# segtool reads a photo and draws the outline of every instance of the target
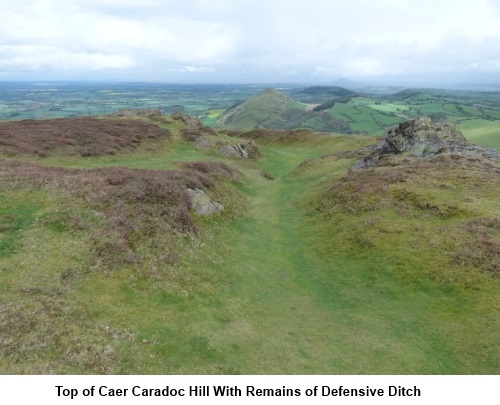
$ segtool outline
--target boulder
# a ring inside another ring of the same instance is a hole
[[[218,152],[224,156],[233,157],[242,157],[248,159],[252,159],[256,158],[260,156],[260,152],[254,140],[249,140],[244,142],[234,144],[225,142],[218,142],[217,147]]]
[[[221,204],[212,200],[203,190],[199,189],[192,189],[188,188],[188,192],[191,198],[192,204],[192,208],[197,214],[206,216],[221,212],[224,210],[224,206]]]
[[[206,137],[203,136],[199,136],[201,137],[196,138],[194,142],[197,147],[201,149],[210,149],[212,146],[210,142]]]
[[[202,126],[202,121],[196,118],[186,114],[179,112],[175,112],[170,115],[170,117],[175,120],[180,121],[189,126]]]
[[[467,145],[467,141],[461,132],[457,130],[454,126],[447,124],[433,124],[431,119],[427,117],[418,117],[420,118],[405,121],[401,123],[396,128],[389,130],[384,142],[383,148],[389,153],[397,154],[407,152],[411,155],[420,157],[431,156],[441,153],[459,150]]]
[[[180,131],[183,138],[189,142],[193,143],[198,147],[204,149],[209,149],[212,147],[212,143],[210,142],[209,137],[217,137],[217,133],[212,129],[206,126],[191,126],[184,128]]]

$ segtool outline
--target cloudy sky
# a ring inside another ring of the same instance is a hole
[[[360,80],[377,80],[385,78],[424,80],[451,80],[475,82],[500,81],[500,0],[227,0],[13,0],[0,2],[0,80],[120,80],[176,82],[329,82],[344,77]]]

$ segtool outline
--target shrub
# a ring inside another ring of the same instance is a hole
[[[206,174],[214,177],[221,180],[226,180],[239,181],[243,175],[240,171],[220,162],[190,162],[182,165],[187,169]]]

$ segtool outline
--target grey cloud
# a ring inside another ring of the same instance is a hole
[[[421,75],[448,72],[475,74],[494,73],[500,70],[499,32],[500,18],[498,3],[494,0],[477,0],[473,3],[468,0],[421,0],[417,2],[410,0],[311,0],[307,2],[295,0],[282,1],[256,0],[251,1],[201,0],[188,1],[168,0],[46,0],[10,2],[1,5],[0,44],[4,47],[0,57],[0,72],[31,71],[38,74],[44,70],[56,72],[59,66],[61,75],[73,74],[75,80],[93,70],[96,77],[117,76],[134,80],[144,72],[156,80],[166,80],[165,75],[176,80],[196,76],[198,80],[245,81],[244,71],[250,81],[288,80],[330,80],[339,76],[358,77],[410,74]]]

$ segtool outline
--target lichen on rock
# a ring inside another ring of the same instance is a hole
[[[354,165],[352,169],[362,169],[375,166],[385,157],[396,154],[406,153],[411,156],[428,159],[432,159],[441,154],[451,154],[471,157],[476,158],[484,158],[500,160],[500,151],[486,148],[469,143],[460,131],[450,124],[435,124],[429,117],[420,117],[418,118],[404,121],[394,128],[389,130],[384,140],[380,143],[368,149],[368,154]]]
[[[260,152],[254,140],[249,140],[247,141],[234,144],[220,141],[217,145],[217,149],[219,153],[225,156],[232,157],[242,157],[246,159],[252,159],[256,158],[260,156]]]
[[[410,155],[423,157],[456,150],[460,150],[466,146],[467,142],[462,133],[453,126],[449,124],[433,124],[431,119],[427,117],[418,117],[420,118],[405,121],[401,123],[396,128],[389,130],[385,140],[385,148],[391,153],[397,153],[408,152]]]
[[[202,189],[192,189],[188,188],[188,192],[191,198],[192,208],[197,214],[206,216],[221,212],[224,210],[224,206],[221,204],[212,200]]]

